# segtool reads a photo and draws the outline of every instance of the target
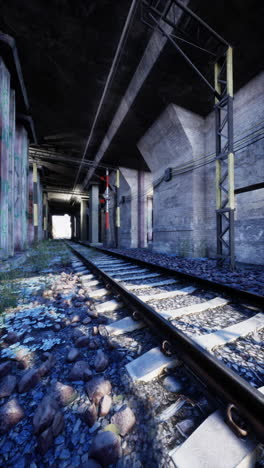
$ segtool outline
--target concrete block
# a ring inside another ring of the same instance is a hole
[[[141,381],[148,382],[160,375],[162,371],[166,368],[173,368],[181,364],[180,363],[179,359],[174,356],[169,357],[162,353],[158,347],[152,349],[126,365],[126,369],[130,376],[134,382]]]
[[[170,453],[171,459],[177,468],[188,468],[192,467],[199,468],[253,468],[255,465],[255,453],[256,445],[253,441],[240,439],[234,434],[224,421],[222,415],[217,411],[211,415],[200,425],[198,429],[193,432],[185,442]]]

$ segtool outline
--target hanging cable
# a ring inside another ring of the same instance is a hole
[[[120,54],[124,45],[125,41],[127,37],[127,31],[129,27],[131,20],[135,13],[138,4],[138,0],[132,0],[132,2],[128,14],[115,54],[109,73],[107,79],[95,116],[89,135],[87,139],[83,154],[82,159],[77,172],[74,183],[73,190],[74,191],[78,182],[79,177],[82,166],[84,160],[89,146],[92,139],[95,127],[102,108],[103,103],[107,92],[109,88],[112,77],[116,69],[116,66],[118,62]]]

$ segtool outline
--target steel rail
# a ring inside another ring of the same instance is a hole
[[[228,294],[232,297],[237,298],[239,297],[240,302],[244,300],[254,304],[263,306],[264,298],[263,296],[258,294],[236,288],[220,283],[215,282],[192,274],[187,273],[167,267],[166,267],[135,258],[130,256],[106,249],[102,247],[92,247],[92,248],[102,252],[109,255],[113,255],[120,258],[124,260],[131,261],[143,267],[147,267],[156,271],[159,271],[164,274],[177,277],[181,276],[180,277],[187,281],[192,281],[205,287],[217,291]],[[71,242],[74,242],[89,248],[89,245],[80,241],[74,240]]]
[[[210,390],[228,404],[232,403],[237,408],[238,412],[244,419],[260,442],[264,442],[264,396],[233,371],[227,367],[169,322],[148,305],[142,301],[90,261],[69,244],[65,243],[71,250],[90,270],[94,271],[96,275],[112,288],[122,299],[126,306],[139,313],[140,317],[153,331],[171,344],[173,351],[177,351],[184,362],[207,386]]]

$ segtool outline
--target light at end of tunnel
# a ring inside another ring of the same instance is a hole
[[[71,237],[71,219],[69,215],[65,214],[64,216],[60,215],[53,215],[52,218],[52,235],[53,239],[59,239],[63,238],[66,239],[70,239]]]

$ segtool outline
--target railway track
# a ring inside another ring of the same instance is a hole
[[[90,249],[83,245],[71,242],[67,244],[80,261],[74,263],[84,287],[89,289],[89,296],[97,313],[105,316],[108,323],[100,326],[100,333],[112,341],[125,340],[130,336],[142,338],[143,331],[149,328],[161,337],[161,349],[156,346],[148,348],[143,338],[137,358],[130,358],[125,368],[134,383],[154,382],[156,377],[172,368],[181,368],[182,361],[217,399],[222,408],[227,407],[226,418],[235,433],[241,437],[246,437],[250,451],[253,445],[264,440],[264,423],[263,415],[264,403],[263,350],[261,346],[264,334],[264,316],[261,310],[261,297],[245,292],[237,296],[237,292],[230,288],[186,275],[180,275],[167,269],[115,255],[111,252]],[[204,431],[213,430],[223,419],[223,414],[215,412],[198,428],[180,449],[171,452],[171,458],[176,466],[189,466],[180,464],[192,450],[192,443],[196,446]],[[233,446],[240,446],[237,437],[232,435],[226,424],[222,422],[218,443],[224,445],[231,436]],[[178,399],[157,418],[171,419],[186,401]]]

